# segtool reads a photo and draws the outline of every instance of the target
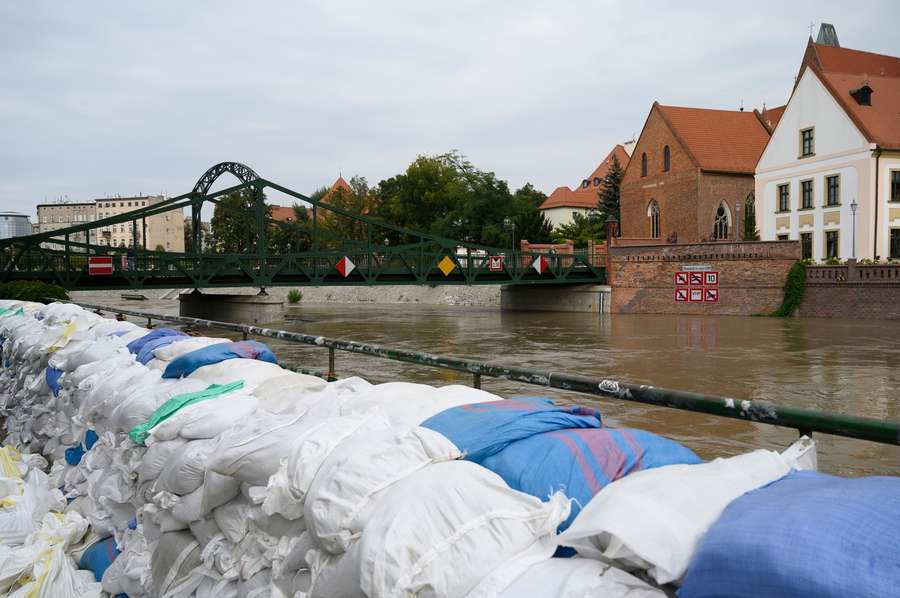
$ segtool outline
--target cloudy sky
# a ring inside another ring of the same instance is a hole
[[[331,1],[327,2],[213,1],[128,2],[12,0],[0,4],[0,135],[0,207],[34,215],[34,204],[66,197],[74,201],[116,195],[187,192],[208,166],[227,159],[246,163],[266,178],[306,193],[343,175],[361,174],[373,183],[403,170],[417,154],[460,150],[481,169],[494,171],[515,188],[530,181],[547,193],[560,184],[576,185],[614,144],[638,134],[652,102],[731,109],[786,102],[812,23],[833,22],[843,46],[900,55],[900,3],[894,0],[860,2],[531,2]]]

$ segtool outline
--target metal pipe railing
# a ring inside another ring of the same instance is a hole
[[[240,332],[244,334],[277,339],[329,349],[329,371],[324,377],[334,379],[334,351],[342,351],[468,373],[473,376],[473,385],[480,388],[482,375],[534,385],[587,394],[797,429],[799,433],[809,435],[816,432],[900,446],[900,422],[844,415],[837,413],[779,405],[763,400],[746,400],[633,384],[613,379],[588,377],[576,374],[531,369],[444,355],[439,355],[363,342],[325,337],[248,325],[181,316],[164,315],[99,305],[74,302],[85,308],[136,317],[195,326]]]

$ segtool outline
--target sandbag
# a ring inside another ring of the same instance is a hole
[[[224,385],[212,384],[204,390],[185,394],[176,395],[157,408],[146,422],[133,428],[128,434],[136,444],[144,444],[151,430],[175,415],[184,408],[195,403],[217,398],[241,389],[244,384],[241,379]],[[175,434],[163,439],[173,439]]]
[[[426,428],[419,427],[405,434],[391,430],[352,436],[336,447],[320,467],[305,498],[304,518],[317,544],[330,553],[344,552],[362,532],[376,503],[378,496],[394,483],[431,464],[459,458],[460,454],[454,445],[442,435]]]
[[[491,402],[465,405],[448,409],[424,421],[421,425],[442,434],[455,444],[467,460],[479,463],[489,456],[498,452],[513,442],[541,433],[564,429],[583,428],[599,428],[601,424],[600,414],[596,410],[575,405],[556,406],[550,399],[539,397],[521,397]]]
[[[154,492],[170,492],[181,496],[185,496],[195,491],[202,485],[208,462],[216,447],[217,439],[203,439],[188,442],[181,450],[176,452],[173,457],[163,468],[153,486]]]
[[[189,575],[191,571],[201,563],[201,548],[190,532],[182,531],[175,531],[162,534],[158,544],[151,557],[151,570],[153,595],[162,596],[172,587],[182,582]]]
[[[156,328],[134,340],[126,344],[127,348],[130,353],[137,355],[143,348],[146,344],[154,340],[168,336],[187,336],[184,332],[165,327],[163,328]]]
[[[172,344],[180,341],[189,339],[190,337],[186,335],[167,335],[145,342],[141,348],[136,354],[136,360],[140,363],[145,365],[155,358],[155,350]]]
[[[554,535],[557,527],[569,514],[569,502],[562,493],[557,493],[547,503],[510,489],[500,477],[481,466],[465,461],[450,461],[429,466],[394,484],[378,502],[360,539],[360,587],[368,598],[416,595],[453,597],[464,596],[483,579],[505,562],[524,553],[536,553],[547,559],[555,549]]]
[[[207,346],[182,355],[172,361],[166,368],[163,374],[163,378],[181,378],[189,375],[199,368],[232,359],[249,359],[277,363],[277,359],[268,346],[257,341],[249,340],[216,344]]]
[[[94,544],[83,553],[79,561],[80,568],[91,571],[94,575],[97,582],[101,581],[106,571],[120,553],[114,537],[109,537]]]
[[[665,598],[667,594],[628,573],[612,566],[592,559],[576,558],[550,558],[530,568],[499,594],[498,598],[586,598],[594,596],[605,598]]]
[[[158,440],[169,440],[179,437],[190,439],[214,438],[233,425],[250,417],[257,408],[258,400],[254,397],[232,391],[226,394],[217,396],[214,400],[205,400],[187,405],[152,429],[146,441],[150,444]]]
[[[231,359],[222,362],[201,367],[196,370],[191,374],[191,378],[205,381],[211,384],[226,384],[239,379],[244,381],[246,391],[251,391],[265,381],[282,376],[287,371],[276,364],[265,361],[260,361],[252,359]]]
[[[566,529],[585,505],[606,485],[635,471],[673,464],[694,464],[702,462],[692,451],[676,442],[646,431],[631,429],[593,428],[581,428],[542,433],[511,443],[499,452],[484,459],[481,464],[502,477],[511,488],[524,492],[543,500],[556,491],[561,491],[574,500],[569,518],[561,524],[560,531]]]
[[[210,345],[230,342],[230,340],[225,338],[197,337],[187,337],[189,338],[179,340],[179,342],[167,344],[154,349],[153,354],[154,358],[166,362],[171,361],[185,354]]]
[[[848,596],[891,596],[900,591],[900,477],[841,478],[808,471],[794,471],[776,482],[746,494],[732,502],[704,536],[688,568],[679,596],[686,598],[725,596],[737,598],[763,596],[836,598]]]
[[[685,572],[700,539],[732,501],[745,493],[770,483],[786,475],[798,463],[770,450],[758,450],[750,453],[697,465],[673,465],[637,472],[609,484],[588,503],[558,540],[561,545],[573,547],[584,556],[604,559],[625,568],[646,570],[657,583],[663,584],[679,580]],[[814,443],[806,437],[797,442],[806,446],[808,450],[814,450]]]

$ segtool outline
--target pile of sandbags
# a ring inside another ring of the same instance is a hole
[[[263,343],[191,336],[176,329],[150,329],[105,319],[71,305],[36,306],[0,302],[0,412],[5,418],[5,443],[39,454],[18,458],[17,476],[0,478],[0,494],[43,497],[33,506],[0,511],[0,546],[15,540],[16,554],[0,552],[0,573],[55,567],[56,575],[89,596],[99,591],[84,575],[72,573],[77,563],[93,572],[105,592],[137,598],[163,596],[366,596],[373,598],[400,596],[663,596],[658,586],[690,581],[692,558],[702,562],[697,571],[715,570],[717,549],[696,549],[732,505],[793,470],[815,468],[814,444],[804,440],[781,454],[764,450],[705,464],[679,443],[643,431],[606,428],[597,411],[534,397],[508,399],[463,386],[436,387],[399,382],[373,385],[356,377],[331,383],[284,369]],[[63,520],[74,531],[48,548],[50,528]],[[24,584],[10,580],[9,590],[26,592]]]

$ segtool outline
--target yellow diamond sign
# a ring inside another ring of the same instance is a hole
[[[445,255],[442,259],[438,264],[438,267],[442,272],[445,276],[449,276],[452,271],[456,268],[456,264],[450,257]]]

